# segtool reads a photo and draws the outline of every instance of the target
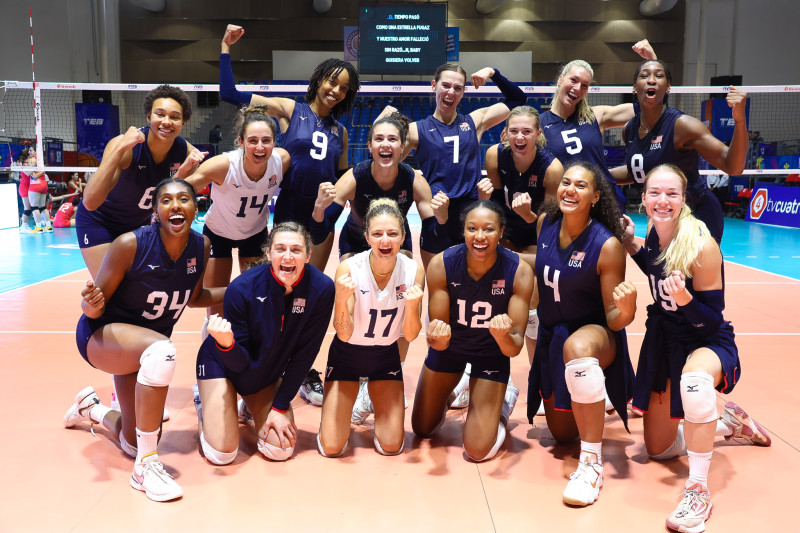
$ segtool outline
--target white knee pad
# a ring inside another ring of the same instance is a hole
[[[681,375],[680,385],[681,397],[683,407],[685,420],[694,423],[706,423],[714,421],[718,418],[718,414],[716,402],[716,396],[714,388],[714,382],[712,376],[703,372],[687,372]]]
[[[137,382],[147,386],[158,387],[164,387],[168,386],[172,379],[175,371],[176,361],[176,350],[172,342],[168,339],[153,343],[143,352],[140,361],[140,369],[137,376]]]
[[[505,426],[502,421],[498,423],[498,427],[496,441],[494,445],[490,450],[483,458],[479,459],[472,457],[465,449],[464,452],[469,458],[476,462],[482,462],[487,461],[495,457],[504,441],[506,436],[506,430]]]
[[[537,309],[531,309],[529,313],[528,321],[525,336],[533,340],[537,340],[538,333],[539,321]]]
[[[597,359],[593,357],[584,357],[568,361],[565,365],[565,376],[566,384],[571,396],[572,401],[583,404],[591,404],[605,400],[605,377]]]
[[[342,456],[345,452],[349,443],[349,439],[345,443],[340,452],[336,454],[326,454],[323,449],[321,444],[319,432],[316,437],[318,451],[323,457],[330,458],[338,458]]]
[[[274,461],[287,461],[292,455],[295,447],[288,447],[284,449],[271,445],[266,440],[258,438],[258,450],[268,459]]]
[[[651,459],[662,461],[676,457],[682,454],[686,449],[683,424],[681,423],[678,427],[676,438],[672,445],[662,452],[658,454],[650,455]]]
[[[136,446],[132,445],[125,440],[123,432],[120,432],[119,437],[119,441],[122,451],[132,458],[136,459],[138,455],[138,450]]]
[[[378,436],[374,436],[374,444],[377,451],[381,454],[385,456],[393,456],[401,454],[404,448],[404,440],[401,444],[400,447],[397,451],[393,452],[388,452],[383,449],[377,437]]]
[[[222,452],[217,450],[210,445],[209,445],[204,436],[204,433],[200,433],[200,442],[202,450],[207,460],[214,465],[221,465],[219,466],[227,465],[233,462],[238,453],[238,448],[231,452]]]

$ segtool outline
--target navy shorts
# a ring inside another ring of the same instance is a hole
[[[236,392],[243,396],[254,394],[276,383],[281,377],[282,371],[269,364],[265,364],[261,366],[251,366],[240,372],[234,372],[227,368],[221,360],[216,357],[214,345],[216,341],[212,336],[208,336],[199,349],[196,361],[196,380],[225,379],[231,382]]]
[[[368,346],[351,344],[342,341],[335,336],[331,343],[326,368],[325,381],[352,381],[356,382],[363,377],[373,381],[387,380],[402,381],[403,376],[399,351],[397,342],[384,346]]]
[[[339,253],[340,257],[346,254],[355,254],[371,249],[364,236],[363,232],[356,233],[347,222],[341,229],[339,237]],[[412,252],[412,242],[410,229],[407,220],[405,220],[405,230],[406,236],[400,248],[407,251]]]
[[[448,350],[440,351],[429,348],[425,361],[425,366],[432,371],[447,373],[463,373],[468,362],[473,366],[469,377],[503,383],[507,383],[510,375],[510,358],[499,352],[495,355],[466,356],[454,354]]]
[[[101,327],[93,327],[89,319],[86,315],[82,315],[76,327],[76,339],[77,347],[81,355],[87,363],[94,367],[89,361],[87,351],[88,342],[97,329]]]
[[[316,197],[308,198],[290,190],[281,189],[280,193],[276,199],[273,217],[273,227],[282,222],[291,221],[295,221],[308,228],[309,224],[314,208]]]
[[[81,202],[76,211],[76,216],[75,223],[79,246],[81,249],[94,247],[99,245],[111,243],[119,236],[136,228],[114,228],[104,225],[87,214],[87,211]]]
[[[461,212],[470,204],[477,200],[469,197],[464,199],[450,199],[448,211],[448,220],[444,227],[449,243],[446,244],[429,233],[429,229],[423,226],[420,235],[420,248],[430,253],[440,253],[452,245],[458,244],[464,242],[463,231],[463,225],[461,221]],[[431,244],[438,242],[437,244]]]
[[[245,239],[237,240],[225,238],[216,234],[205,225],[202,233],[208,237],[211,245],[210,254],[210,258],[232,258],[232,248],[238,248],[239,253],[239,257],[262,257],[265,253],[263,248],[268,234],[268,228],[266,227],[261,231]]]

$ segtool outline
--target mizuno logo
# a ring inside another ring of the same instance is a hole
[[[307,118],[308,117],[300,116],[301,121],[302,120],[306,120]]]
[[[548,247],[548,244],[542,243],[542,247],[544,248]]]
[[[165,361],[175,361],[175,354],[167,354]]]
[[[551,127],[552,125],[553,124],[549,124],[545,126],[545,129],[547,129]]]
[[[362,195],[366,198],[371,198],[372,195],[370,194],[364,194]]]
[[[431,128],[430,130],[429,128],[429,132],[433,132],[437,130],[435,128]]]
[[[369,293],[369,290],[365,290],[359,289],[359,291],[363,294],[365,294]]]
[[[585,377],[586,375],[586,371],[577,371],[573,374],[576,378]]]
[[[395,370],[397,371],[392,371],[386,373],[393,375],[394,376],[395,376],[401,371],[399,370]]]
[[[266,299],[266,297],[257,297],[255,298],[259,300],[259,301],[263,303]]]
[[[234,187],[238,189],[239,188],[242,186],[238,184],[233,184]]]
[[[146,168],[146,165],[138,165],[138,167],[140,170]]]
[[[456,287],[462,284],[455,282],[451,282],[451,285],[454,287]]]
[[[697,385],[689,385],[691,386],[687,386],[687,392],[698,392]]]
[[[152,270],[154,270],[160,266],[158,265],[152,265],[148,264],[147,266]]]
[[[490,375],[494,373],[498,373],[500,371],[492,370],[483,370],[483,373]]]

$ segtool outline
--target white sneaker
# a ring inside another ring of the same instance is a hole
[[[596,455],[590,452],[583,451],[581,454],[581,460],[576,471],[570,475],[570,480],[563,492],[562,496],[564,503],[577,506],[584,506],[592,504],[598,499],[600,490],[603,483],[602,472],[603,474],[603,466],[592,461],[593,457],[596,461]]]
[[[110,405],[109,406],[112,410],[116,411],[121,412],[120,405],[115,392],[112,392]],[[170,418],[170,414],[167,408],[165,406],[162,417],[162,421],[168,421]]]
[[[712,505],[708,489],[699,483],[692,483],[687,480],[685,489],[681,496],[681,501],[675,510],[669,516],[666,521],[666,526],[673,530],[688,533],[700,533],[705,531],[705,523],[711,515]]]
[[[160,502],[168,501],[182,497],[183,493],[182,489],[174,480],[171,475],[166,472],[162,464],[159,460],[158,454],[151,454],[135,464],[130,480],[130,484],[134,489],[145,492],[149,499]]]
[[[771,438],[765,429],[753,419],[737,404],[729,401],[725,405],[724,411],[719,419],[734,432],[724,438],[727,440],[733,439],[737,442],[748,442],[760,446],[771,446]]]
[[[315,406],[321,406],[323,402],[323,395],[324,389],[320,374],[318,370],[311,368],[301,385],[299,391],[300,396],[307,402]]]
[[[469,394],[470,392],[469,387],[470,375],[465,372],[462,375],[460,380],[453,391],[455,398],[448,408],[453,409],[462,409],[468,407],[469,403]]]
[[[192,387],[193,396],[193,400],[194,406],[196,410],[198,418],[198,422],[201,424],[203,419],[202,414],[202,404],[199,393],[199,389],[198,384],[194,384]]]
[[[64,428],[70,428],[83,421],[92,422],[89,416],[89,411],[96,405],[101,404],[93,387],[89,386],[80,391],[76,396],[74,404],[67,411],[63,419]]]
[[[239,424],[245,424],[249,421],[253,419],[253,417],[248,408],[246,404],[241,397],[237,402],[237,416]]]
[[[516,386],[515,387],[510,379],[505,394],[504,401],[501,413],[501,418],[505,423],[507,425],[519,396],[519,390]]]
[[[351,416],[351,420],[353,424],[358,425],[364,424],[370,415],[374,413],[374,407],[369,396],[367,380],[361,380],[358,395],[354,404]]]

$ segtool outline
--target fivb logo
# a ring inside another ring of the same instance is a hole
[[[765,187],[761,189],[757,190],[750,204],[750,218],[753,220],[758,220],[766,210],[768,202],[768,191]]]

